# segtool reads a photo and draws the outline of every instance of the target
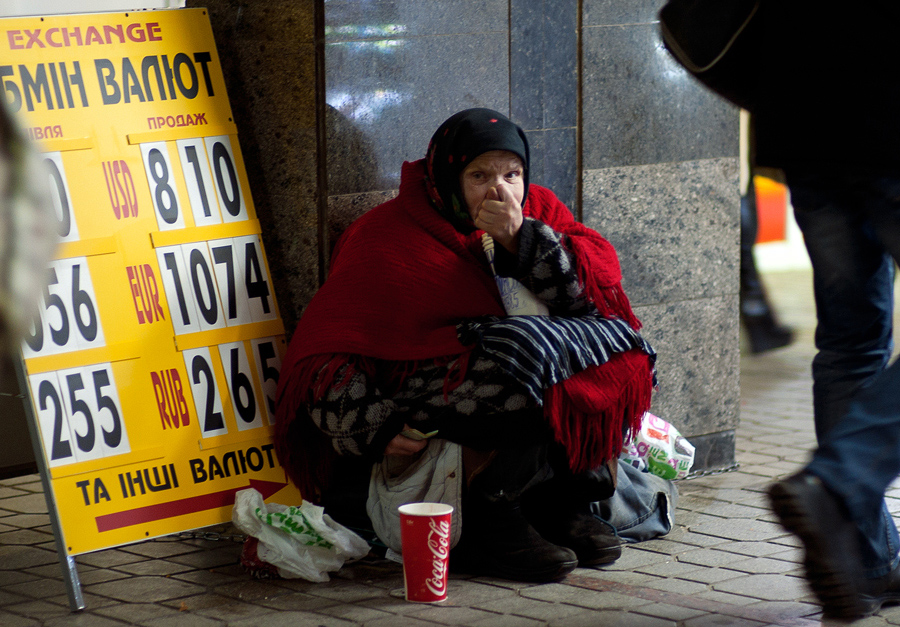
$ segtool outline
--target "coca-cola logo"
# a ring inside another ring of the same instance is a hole
[[[432,555],[432,570],[431,577],[427,578],[425,584],[428,590],[433,594],[440,597],[446,595],[447,577],[447,564],[450,547],[450,521],[443,521],[431,520],[429,524],[428,547]]]

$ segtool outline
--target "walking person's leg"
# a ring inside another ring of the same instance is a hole
[[[813,270],[814,292],[818,322],[815,335],[817,352],[812,364],[815,427],[819,442],[844,416],[849,401],[857,391],[885,368],[890,357],[893,307],[891,258],[878,237],[863,205],[865,200],[831,177],[808,175],[789,176],[789,180],[796,220],[803,234]]]
[[[778,322],[769,300],[754,258],[754,248],[758,233],[758,222],[756,192],[751,169],[750,183],[747,191],[741,198],[740,281],[740,311],[741,321],[746,329],[752,353],[760,353],[786,346],[793,341],[793,331]]]
[[[806,470],[771,487],[773,506],[785,526],[802,538],[806,549],[806,573],[828,616],[854,617],[874,612],[886,601],[900,601],[900,573],[897,568],[898,532],[884,504],[884,491],[900,470],[900,366],[884,369],[891,352],[892,288],[893,265],[889,254],[900,255],[900,181],[891,187],[871,179],[789,175],[793,204],[813,265],[818,320],[815,343],[819,349],[813,367],[816,429],[819,446]]]

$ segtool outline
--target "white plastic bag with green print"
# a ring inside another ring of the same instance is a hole
[[[625,446],[619,459],[641,471],[648,471],[665,479],[682,479],[688,475],[694,462],[695,448],[677,429],[665,420],[648,412],[643,415],[641,429],[636,433],[633,441]]]
[[[285,578],[300,578],[315,582],[329,582],[328,573],[338,571],[346,561],[362,558],[369,552],[369,545],[363,538],[336,522],[324,512],[323,508],[307,501],[298,507],[272,503],[266,504],[261,494],[257,490],[250,488],[236,493],[232,521],[239,530],[258,539],[258,555],[260,559],[277,567],[280,575]]]

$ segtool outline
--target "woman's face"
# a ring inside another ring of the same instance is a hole
[[[495,150],[481,154],[476,158],[465,168],[460,176],[460,185],[469,214],[474,220],[482,203],[490,189],[494,187],[506,186],[521,206],[524,195],[524,166],[520,158],[512,152],[501,150]]]

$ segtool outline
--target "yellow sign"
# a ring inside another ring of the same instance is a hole
[[[286,343],[209,19],[204,9],[54,16],[0,20],[0,81],[3,95],[43,149],[63,243],[52,269],[41,312],[23,346],[26,374],[67,550],[77,554],[230,520],[235,491],[252,486],[281,503],[296,504],[302,500],[276,461],[272,443],[274,393]]]

